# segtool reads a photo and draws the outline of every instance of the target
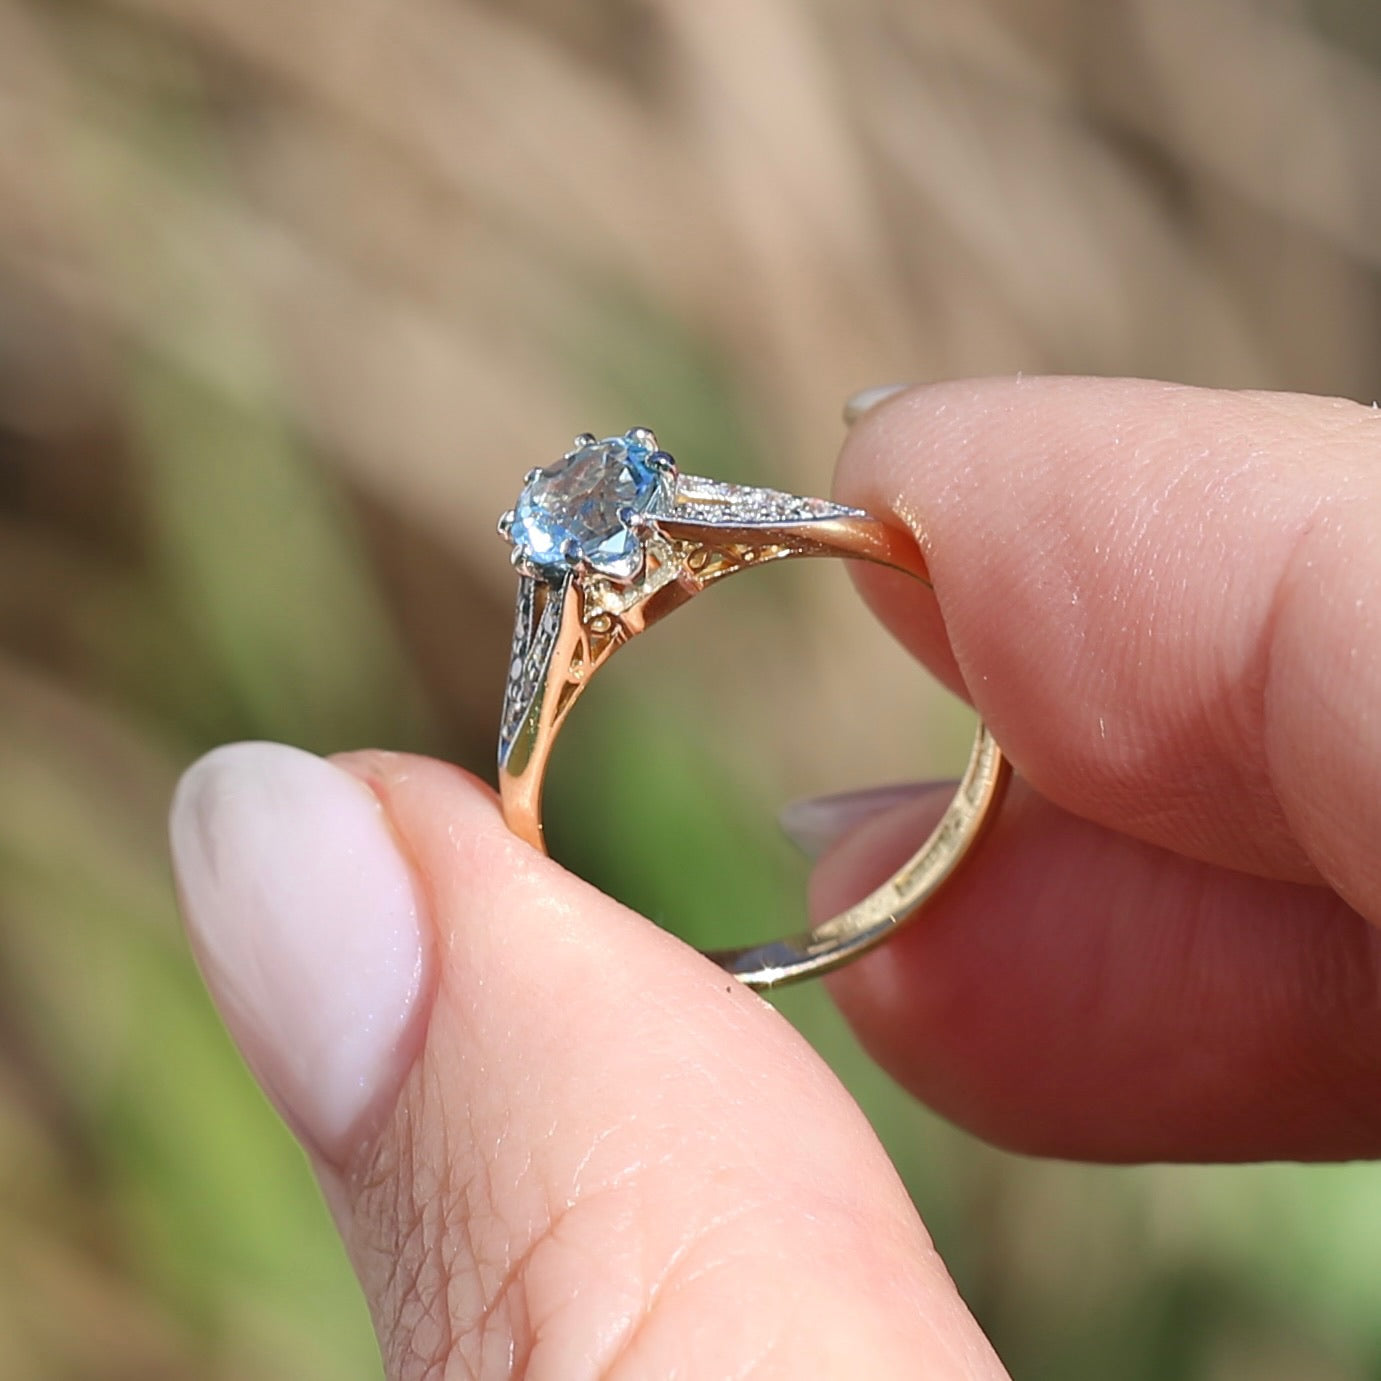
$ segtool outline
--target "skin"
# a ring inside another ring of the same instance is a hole
[[[866,601],[933,672],[976,703],[1021,776],[984,851],[915,925],[830,984],[876,1058],[918,1096],[982,1136],[1031,1152],[1102,1160],[1373,1156],[1381,1147],[1381,853],[1381,416],[1354,403],[1109,381],[1032,379],[955,383],[906,392],[856,425],[840,460],[837,495],[917,529],[934,577],[934,594],[876,571],[859,575]],[[961,1378],[1005,1375],[955,1293],[881,1147],[840,1084],[778,1016],[695,954],[509,836],[489,789],[456,769],[420,759],[368,753],[337,760],[374,790],[414,868],[438,954],[415,1059],[398,1095],[341,1155],[311,1152],[374,1311],[389,1377],[839,1377]],[[944,798],[925,791],[854,830],[821,861],[813,889],[818,912],[858,895],[911,847]]]

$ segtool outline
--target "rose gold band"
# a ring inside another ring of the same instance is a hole
[[[720,579],[780,559],[827,557],[869,561],[895,569],[929,583],[923,557],[910,534],[863,515],[737,527],[661,517],[646,532],[644,569],[632,582],[615,582],[588,571],[572,571],[562,582],[533,581],[531,618],[555,629],[551,650],[525,714],[513,728],[500,762],[500,793],[506,821],[515,834],[545,853],[541,814],[542,787],[551,751],[569,710],[599,668],[619,647]],[[995,815],[1009,776],[1008,765],[984,724],[979,724],[970,760],[952,803],[921,848],[890,880],[854,906],[809,931],[761,946],[711,953],[710,958],[754,988],[767,988],[839,967],[883,940],[925,903],[965,859]]]

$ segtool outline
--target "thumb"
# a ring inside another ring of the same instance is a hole
[[[458,770],[427,760],[368,753],[329,763],[288,747],[248,743],[215,751],[188,771],[173,806],[172,845],[187,928],[213,994],[248,1060],[308,1150],[371,1305],[388,1376],[733,1377],[997,1378],[1003,1371],[957,1296],[887,1159],[855,1105],[817,1057],[770,1007],[678,942],[567,874],[506,832],[491,793]]]

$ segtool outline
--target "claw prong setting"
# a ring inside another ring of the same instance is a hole
[[[657,530],[655,518],[676,503],[677,470],[670,456],[659,450],[652,429],[636,426],[620,436],[597,440],[589,432],[576,435],[574,449],[548,467],[530,469],[515,508],[500,520],[499,531],[514,545],[516,567],[551,581],[563,580],[568,573],[625,582],[635,579],[644,568],[648,541]]]

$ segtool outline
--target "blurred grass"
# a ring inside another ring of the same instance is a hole
[[[203,0],[0,0],[0,1339],[0,1378],[335,1378],[378,1374],[363,1309],[300,1158],[230,1051],[177,936],[161,817],[178,768],[214,741],[260,735],[323,750],[369,743],[436,750],[487,772],[509,629],[511,577],[491,528],[522,472],[578,431],[647,423],[697,469],[821,492],[848,390],[897,378],[1008,370],[1083,369],[1376,396],[1381,360],[1380,24],[1371,5],[1113,0],[1106,5],[748,0],[731,8],[671,4],[343,0],[328,9]],[[1105,1170],[1027,1162],[983,1148],[901,1097],[863,1056],[818,989],[785,993],[780,1006],[828,1056],[878,1127],[964,1291],[1019,1378],[1361,1381],[1381,1377],[1381,1178],[1372,1167]],[[551,782],[551,833],[561,856],[602,886],[702,943],[795,923],[806,873],[770,820],[780,793],[890,775],[913,744],[918,775],[953,760],[958,721],[859,618],[845,585],[811,577],[747,582],[689,612],[675,640],[647,639],[579,709]],[[584,793],[609,793],[640,847],[616,849],[575,804]],[[762,639],[783,666],[742,683],[734,652]],[[864,711],[854,701],[855,666],[877,668]],[[720,732],[729,703],[748,730],[740,742]]]
[[[228,398],[162,362],[140,358],[131,365],[130,395],[156,530],[154,554],[166,570],[181,654],[171,670],[195,669],[196,675],[167,682],[178,724],[198,727],[211,744],[235,735],[278,738],[321,753],[358,745],[384,724],[401,747],[421,741],[419,716],[402,651],[365,565],[363,545],[349,520],[341,495],[291,440],[277,411]]]

